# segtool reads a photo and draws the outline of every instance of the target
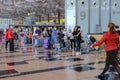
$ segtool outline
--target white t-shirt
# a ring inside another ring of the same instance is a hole
[[[70,39],[74,39],[73,35],[74,34],[70,33],[69,34]]]

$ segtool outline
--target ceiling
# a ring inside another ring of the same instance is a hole
[[[57,16],[57,12],[60,11],[61,13],[61,17],[64,17],[64,11],[65,13],[64,8],[64,2],[65,4],[64,0],[0,0],[0,18],[7,18],[20,19],[24,18],[29,15],[27,14],[29,13],[33,13],[36,17],[40,17],[40,16],[45,19],[47,19],[47,16],[48,12],[50,14],[50,18],[56,18]]]

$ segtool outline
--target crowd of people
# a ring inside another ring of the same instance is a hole
[[[33,33],[29,33],[25,31],[22,31],[18,34],[17,32],[13,31],[11,27],[8,27],[10,28],[6,30],[5,37],[6,45],[5,49],[7,50],[8,49],[7,46],[9,42],[9,50],[10,52],[14,52],[15,51],[14,46],[14,40],[20,40],[21,42],[21,47],[25,48],[26,51],[26,44],[32,44],[32,46],[37,47],[43,47],[49,49],[53,49],[55,50],[55,54],[59,54],[59,49],[64,51],[65,50],[71,50],[69,49],[79,52],[81,51],[81,43],[83,42],[82,35],[81,27],[79,26],[75,26],[74,30],[67,30],[67,28],[59,28],[55,26],[51,26],[53,27],[47,27],[41,28],[37,27],[35,31]],[[96,42],[96,40],[93,41],[95,42],[91,44],[94,44],[90,47],[93,47],[101,45],[103,43],[105,43],[105,50],[107,54],[105,67],[102,73],[97,77],[102,78],[103,78],[105,73],[109,69],[110,65],[113,65],[114,69],[115,68],[119,75],[120,75],[120,69],[119,65],[120,63],[116,56],[118,55],[119,36],[116,30],[115,29],[115,24],[113,23],[109,23],[108,26],[108,32],[104,33],[103,36],[100,41]]]
[[[80,28],[80,26],[75,26],[74,31],[70,30],[66,30],[68,29],[64,27],[64,28],[53,26],[51,27],[46,27],[42,28],[40,27],[36,27],[36,30],[32,33],[33,32],[29,33],[28,32],[23,30],[19,31],[19,33],[12,28],[14,27],[10,27],[6,30],[5,35],[4,37],[6,42],[5,46],[6,52],[8,49],[8,42],[9,44],[9,50],[10,52],[14,52],[15,51],[14,48],[14,41],[20,41],[20,46],[23,48],[25,48],[27,44],[34,44],[31,46],[39,47],[43,47],[49,49],[53,49],[60,50],[58,49],[65,50],[70,50],[74,49],[74,50],[79,52],[81,47],[81,41],[82,35],[81,37],[82,32]]]
[[[46,44],[47,46],[47,49],[54,49],[58,50],[59,49],[63,50],[74,49],[76,51],[80,51],[81,34],[80,26],[75,26],[75,28],[73,32],[71,31],[73,30],[67,30],[67,28],[58,28],[55,26],[51,27],[48,27],[41,30],[39,29],[41,28],[38,28],[36,29],[34,34],[32,35],[35,36],[36,40],[35,40],[38,46],[39,44],[40,46],[40,42],[43,43],[41,42],[43,38],[46,40],[47,40],[48,43]],[[40,39],[41,41],[39,41]],[[38,44],[37,42],[38,40]],[[47,41],[43,41],[45,42]],[[69,45],[70,44],[72,45]],[[45,46],[44,47],[46,48]]]

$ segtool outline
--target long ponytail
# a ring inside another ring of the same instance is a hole
[[[108,24],[109,31],[114,34],[116,32],[115,28],[115,24],[111,22]]]

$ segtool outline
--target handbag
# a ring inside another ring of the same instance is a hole
[[[120,63],[120,49],[118,49],[117,59],[119,60]]]
[[[75,34],[74,36],[74,40],[77,40],[77,36]]]

